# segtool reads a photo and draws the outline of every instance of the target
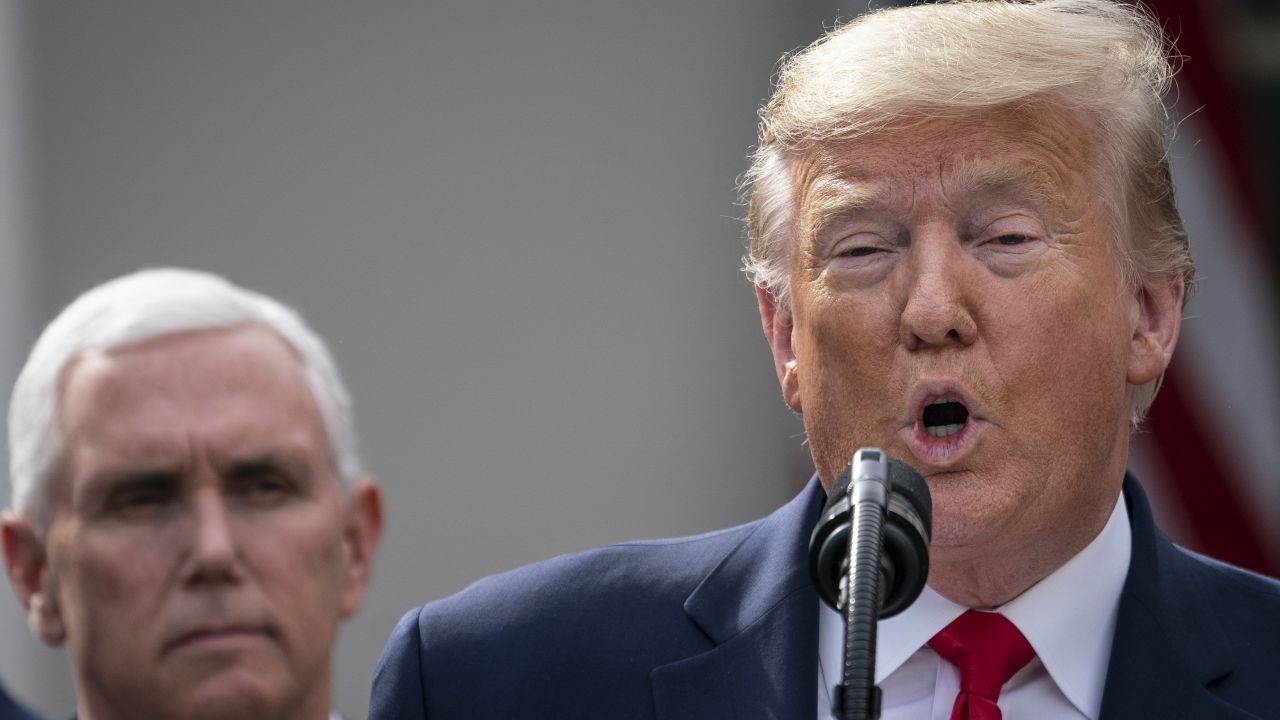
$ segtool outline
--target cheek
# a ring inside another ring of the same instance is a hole
[[[829,383],[843,384],[879,376],[892,367],[898,342],[898,316],[884,296],[860,293],[832,298],[822,297],[808,303],[807,312],[797,317],[796,352],[802,368],[818,385]]]
[[[65,555],[58,572],[60,579],[59,602],[67,628],[67,641],[74,655],[98,661],[99,665],[116,664],[115,658],[128,658],[146,650],[161,624],[155,620],[162,617],[164,599],[169,589],[174,559],[169,544],[151,538],[141,543],[125,541],[121,538],[96,536],[77,539],[77,546],[86,551]]]
[[[1029,411],[1020,414],[1025,434],[1036,439],[1032,444],[1047,446],[1043,438],[1067,435],[1076,437],[1096,431],[1112,434],[1117,429],[1103,420],[1125,412],[1127,344],[1123,309],[1103,291],[1073,285],[1066,287],[1059,285],[1029,293],[1029,312],[1012,315],[1004,326],[1008,342],[994,341],[991,346],[1002,356],[994,359],[1009,396]]]
[[[344,583],[342,548],[335,530],[328,526],[305,528],[280,527],[275,538],[261,546],[268,555],[260,558],[258,571],[261,590],[284,634],[288,654],[296,675],[301,678],[317,678],[328,666],[338,624],[342,616],[341,602]]]
[[[1046,358],[1047,364],[1068,379],[1087,380],[1101,373],[1114,376],[1114,368],[1123,365],[1122,359],[1128,346],[1125,318],[1119,301],[1104,290],[1090,291],[1075,287],[1055,294],[1059,297],[1067,296],[1060,302],[1041,309],[1033,319],[1039,326],[1025,334],[1029,339],[1025,352],[1038,352]]]
[[[287,622],[291,616],[300,621],[303,614],[310,616],[312,622],[335,615],[343,577],[343,550],[337,529],[338,517],[328,518],[308,513],[282,523],[281,518],[253,533],[255,575],[277,610]]]
[[[846,298],[819,308],[811,308],[798,335],[796,351],[800,369],[800,384],[806,429],[815,459],[824,477],[834,476],[857,447],[873,445],[886,446],[892,442],[892,431],[896,419],[892,413],[904,391],[894,370],[898,343],[896,321],[884,306],[869,298],[859,301]]]

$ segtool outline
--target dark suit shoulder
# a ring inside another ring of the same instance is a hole
[[[697,536],[678,538],[626,542],[548,559],[478,581],[457,594],[422,607],[422,622],[445,634],[465,633],[469,635],[500,634],[526,626],[543,627],[563,622],[585,629],[595,622],[610,623],[625,619],[628,623],[643,622],[644,618],[630,617],[625,613],[641,611],[667,618],[673,613],[683,613],[681,604],[698,583],[751,532],[758,522]]]
[[[456,595],[426,605],[407,615],[395,632],[412,658],[395,661],[421,680],[427,716],[506,717],[587,717],[593,707],[614,717],[645,717],[652,702],[648,674],[655,667],[709,650],[715,645],[684,611],[684,600],[758,525],[751,524],[694,537],[622,543],[547,560],[479,581]],[[477,700],[496,679],[501,679],[484,711],[477,713]]]
[[[1280,718],[1280,687],[1274,680],[1280,661],[1280,583],[1197,554],[1175,545],[1155,527],[1146,496],[1131,475],[1123,484],[1132,527],[1132,551],[1128,576],[1121,596],[1101,715],[1105,719],[1134,717],[1251,719]]]
[[[1205,615],[1211,617],[1217,631],[1235,645],[1242,666],[1263,665],[1268,674],[1273,675],[1280,667],[1280,581],[1199,554],[1172,544],[1171,551],[1174,556],[1167,565],[1175,565],[1183,576],[1180,586],[1193,589],[1198,594],[1200,617],[1186,617],[1186,622],[1202,622]]]
[[[1275,680],[1280,669],[1280,581],[1238,568],[1174,545],[1166,545],[1161,570],[1177,574],[1179,580],[1171,585],[1181,588],[1180,592],[1195,595],[1195,600],[1171,604],[1185,613],[1166,625],[1175,645],[1181,645],[1184,653],[1216,658],[1203,677],[1207,689],[1223,701],[1261,717],[1280,717],[1280,689]],[[1208,642],[1217,644],[1218,651],[1207,652]]]
[[[36,715],[24,707],[18,704],[18,702],[9,696],[3,686],[0,686],[0,720],[38,720]]]
[[[1210,607],[1217,605],[1220,609],[1232,608],[1231,612],[1217,613],[1224,625],[1246,630],[1269,628],[1280,630],[1280,580],[1246,570],[1200,554],[1174,544],[1162,546],[1161,566],[1163,571],[1171,573],[1179,586],[1194,589],[1202,603]],[[1274,643],[1276,652],[1280,654],[1280,643]],[[1280,632],[1270,637],[1280,638]]]

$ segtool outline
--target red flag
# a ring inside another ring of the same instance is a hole
[[[1205,5],[1197,0],[1150,0],[1149,5],[1185,59],[1170,108],[1181,121],[1171,160],[1179,204],[1201,279],[1185,315],[1178,350],[1148,419],[1146,432],[1136,437],[1131,462],[1153,497],[1159,521],[1182,543],[1219,559],[1272,575],[1280,575],[1280,445],[1275,436],[1280,430],[1280,319],[1277,315],[1275,269],[1270,267],[1263,239],[1260,198],[1249,164],[1255,161],[1241,119],[1246,112],[1217,53],[1220,45]]]

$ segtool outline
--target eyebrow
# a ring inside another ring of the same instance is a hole
[[[123,489],[179,483],[189,469],[180,464],[163,462],[149,463],[139,462],[101,468],[89,476],[85,484],[87,499],[100,500]],[[222,476],[277,470],[300,476],[308,473],[308,465],[304,453],[287,448],[251,452],[228,458],[215,464],[214,470]]]
[[[101,511],[112,499],[122,494],[144,489],[171,489],[180,483],[181,469],[158,465],[153,467],[106,469],[89,476],[81,505],[93,512]]]
[[[944,186],[948,194],[964,196],[993,195],[1010,196],[1017,199],[1055,207],[1059,206],[1068,192],[1061,182],[1056,182],[1052,174],[1039,164],[1027,162],[1017,163],[984,163],[977,159],[962,158],[946,169],[944,175]]]
[[[284,448],[279,448],[250,453],[241,456],[229,458],[224,462],[218,464],[218,472],[225,477],[241,477],[267,471],[275,471],[282,472],[299,482],[305,481],[311,473],[304,453]]]
[[[827,178],[819,182],[811,193],[810,201],[806,205],[803,219],[805,226],[812,232],[818,232],[834,218],[853,215],[886,208],[890,205],[889,196],[885,183],[878,181],[862,181],[854,179]]]

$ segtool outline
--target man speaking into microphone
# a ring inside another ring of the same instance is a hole
[[[879,626],[876,672],[885,718],[1280,718],[1280,584],[1188,553],[1157,532],[1140,485],[1126,471],[1130,433],[1139,426],[1173,353],[1194,268],[1174,199],[1167,158],[1171,127],[1161,100],[1173,77],[1161,30],[1141,9],[1107,0],[992,1],[929,4],[874,12],[834,30],[782,63],[746,179],[750,274],[785,402],[803,417],[818,477],[797,499],[756,523],[695,538],[620,545],[553,560],[481,582],[458,595],[410,612],[394,631],[374,679],[372,718],[830,718],[832,688],[840,681],[842,619],[821,605],[806,570],[807,543],[827,491],[858,449],[875,445],[923,474],[934,504],[928,586],[912,606]]]

